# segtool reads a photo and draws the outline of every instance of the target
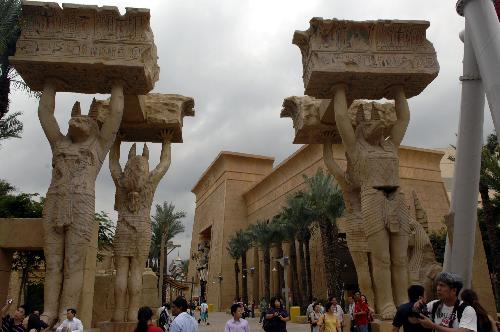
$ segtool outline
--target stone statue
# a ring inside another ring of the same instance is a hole
[[[425,228],[428,224],[428,220],[426,212],[422,207],[416,192],[412,190],[413,201],[415,208],[416,219],[411,218],[410,223],[409,246],[408,251],[409,265],[409,284],[419,284],[424,286],[427,298],[433,298],[432,294],[434,294],[433,285],[435,276],[442,271],[442,266],[437,262],[433,248]]]
[[[334,176],[336,181],[342,190],[345,205],[344,216],[346,220],[345,230],[347,243],[356,271],[359,287],[362,293],[370,299],[374,299],[372,280],[370,270],[370,265],[369,261],[370,253],[364,231],[361,211],[360,188],[355,186],[347,179],[345,171],[336,163],[333,157],[333,148],[332,144],[323,144],[323,158],[329,172]]]
[[[39,103],[38,114],[41,125],[50,144],[53,155],[52,164],[52,180],[46,196],[43,214],[44,236],[44,248],[46,263],[46,270],[44,288],[44,309],[43,318],[47,323],[58,316],[65,317],[67,307],[79,309],[86,262],[87,249],[97,237],[98,226],[94,219],[95,205],[95,181],[106,155],[114,140],[122,118],[123,110],[123,83],[113,81],[111,93],[111,111],[109,117],[100,126],[91,112],[88,116],[82,116],[78,101],[73,107],[67,135],[63,135],[54,116],[55,106],[56,82],[50,80],[45,82],[42,95]]]
[[[109,158],[109,165],[112,177],[116,187],[115,202],[115,209],[118,213],[118,220],[114,243],[115,266],[116,270],[115,291],[115,310],[112,317],[113,321],[136,321],[141,297],[142,275],[149,252],[151,240],[151,231],[150,212],[156,188],[158,184],[169,168],[171,160],[171,147],[172,131],[163,131],[161,135],[163,143],[159,164],[153,171],[149,172],[149,151],[145,143],[143,149],[142,156],[136,156],[136,143],[131,146],[125,168],[123,172],[119,163],[120,153],[121,137],[117,137],[112,147]],[[127,306],[127,294],[128,296],[128,311],[125,315]]]
[[[346,85],[338,84],[333,86],[335,121],[345,149],[348,164],[346,178],[356,188],[360,188],[360,202],[363,228],[371,254],[376,309],[381,315],[383,319],[393,319],[396,310],[396,306],[405,302],[407,297],[408,279],[407,252],[408,248],[409,216],[399,184],[399,166],[398,149],[406,131],[409,120],[409,110],[405,94],[402,86],[393,86],[390,91],[395,100],[396,121],[390,130],[389,135],[385,134],[386,126],[375,107],[372,108],[371,117],[367,117],[362,108],[357,115],[358,125],[355,130],[352,125],[348,112],[346,93]]]

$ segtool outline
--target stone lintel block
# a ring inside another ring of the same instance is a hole
[[[321,122],[319,113],[319,109],[322,103],[322,100],[307,96],[299,97],[293,96],[284,99],[283,106],[280,117],[288,117],[292,118],[295,133],[294,144],[311,144],[334,143],[340,143],[340,138],[338,132],[334,124],[330,124]]]
[[[173,130],[174,134],[172,143],[183,143],[182,135],[183,119],[186,116],[194,116],[194,99],[176,94],[167,94],[149,93],[151,94],[136,96],[125,96],[125,102],[123,119],[120,127],[120,131],[124,136],[123,141],[140,142],[161,142],[160,134],[162,130]],[[91,106],[92,110],[97,111],[98,117],[98,121],[102,122],[109,111],[109,99],[107,100],[94,100]]]
[[[295,131],[294,144],[322,144],[327,143],[338,144],[343,143],[335,123],[335,118],[333,106],[333,102],[328,99],[318,99],[308,96],[293,96],[284,99],[281,117],[291,117]],[[349,107],[348,112],[354,129],[356,128],[361,117],[370,119],[376,116],[384,122],[387,136],[396,120],[394,104],[390,102],[382,103],[364,100],[355,100]]]
[[[424,21],[382,20],[372,21],[353,21],[332,19],[314,18],[310,20],[310,28],[305,31],[295,31],[292,43],[298,46],[302,54],[303,70],[303,78],[306,95],[318,98],[332,98],[332,85],[339,83],[348,84],[347,95],[348,100],[363,99],[378,99],[385,98],[392,99],[387,90],[390,85],[403,84],[408,98],[418,95],[432,82],[439,72],[439,66],[434,48],[431,42],[426,39],[426,32],[430,22]]]
[[[22,5],[23,17],[21,21],[21,34],[17,42],[15,56],[10,57],[10,61],[31,89],[38,91],[43,89],[44,80],[49,76],[62,81],[55,86],[57,91],[84,93],[110,93],[112,81],[116,79],[124,80],[125,94],[146,94],[152,90],[159,77],[159,68],[157,64],[157,52],[152,31],[150,27],[150,13],[148,9],[136,8],[126,8],[126,13],[122,16],[117,7],[69,4],[63,4],[62,8],[55,2],[24,1]]]

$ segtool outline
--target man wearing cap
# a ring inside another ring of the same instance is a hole
[[[436,289],[438,300],[431,301],[427,305],[427,310],[430,317],[425,316],[421,314],[421,318],[417,320],[424,328],[428,328],[438,332],[477,332],[477,318],[475,310],[470,306],[466,305],[457,298],[463,286],[463,282],[460,276],[447,272],[442,272],[435,278]]]

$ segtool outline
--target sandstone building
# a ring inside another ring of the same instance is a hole
[[[209,243],[208,268],[206,290],[207,302],[214,304],[215,310],[224,310],[230,306],[235,296],[234,263],[226,249],[230,237],[235,232],[261,220],[270,220],[279,213],[288,196],[305,187],[303,175],[313,176],[319,167],[325,169],[322,156],[322,145],[315,144],[303,146],[277,166],[273,167],[274,158],[270,157],[223,151],[217,156],[192,189],[196,197],[196,206],[191,245],[191,257],[196,256],[199,247]],[[428,217],[428,224],[424,226],[430,233],[445,227],[442,221],[449,208],[449,200],[441,172],[440,166],[444,153],[440,151],[410,147],[401,147],[399,151],[401,185],[412,214],[415,214],[415,206],[412,202],[412,190],[416,193],[420,202]],[[257,300],[264,295],[263,274],[263,253],[255,247],[247,251],[248,277],[248,298]],[[326,285],[324,280],[320,238],[318,233],[314,233],[311,242],[311,258],[313,295],[322,298],[326,298]],[[480,236],[477,240],[473,286],[485,301],[492,293],[482,244]],[[347,289],[356,287],[356,275],[349,263],[351,257],[344,257],[346,268],[345,275]],[[194,286],[194,295],[200,294],[200,286],[195,261],[189,265],[188,281],[193,277],[198,284]],[[341,145],[334,145],[334,158],[345,167],[345,155]],[[271,272],[271,294],[279,293],[278,273]],[[272,248],[271,254],[274,259],[281,256],[280,248]],[[277,265],[272,258],[271,268]],[[299,267],[299,276],[305,274]],[[341,232],[342,221],[338,222]],[[495,305],[487,303],[488,308]],[[350,256],[346,250],[345,256]]]

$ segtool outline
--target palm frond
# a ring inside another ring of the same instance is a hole
[[[9,48],[12,48],[15,43],[20,32],[20,29],[18,24],[21,14],[21,0],[4,0],[0,2],[0,55],[14,55],[9,53]]]
[[[5,118],[0,119],[0,140],[12,138],[21,138],[20,134],[22,133],[23,127],[23,123],[17,118],[22,114],[19,112],[15,112],[17,113],[10,114]]]

